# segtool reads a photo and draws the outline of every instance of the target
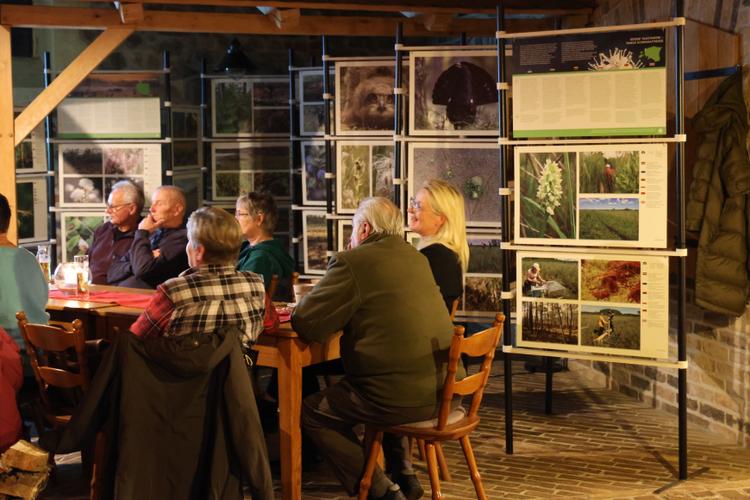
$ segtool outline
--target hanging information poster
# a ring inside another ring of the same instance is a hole
[[[160,101],[159,97],[137,98],[114,98],[67,98],[57,107],[58,131],[58,137],[64,139],[161,138]]]
[[[338,141],[336,152],[338,167],[336,179],[336,206],[338,214],[353,214],[362,200],[371,196],[378,196],[393,199],[393,169],[394,147],[393,142],[387,141]]]
[[[419,142],[409,143],[408,180],[408,196],[412,198],[424,183],[432,179],[441,179],[453,185],[464,196],[466,224],[471,227],[496,227],[500,225],[499,219],[501,199],[498,194],[499,184],[499,158],[497,144],[480,143]]]
[[[47,176],[32,176],[30,177],[17,177],[16,182],[18,234],[19,243],[26,243],[40,241],[46,241],[48,237],[48,222],[49,209],[47,191]]]
[[[666,135],[666,96],[665,31],[658,29],[645,31],[625,31],[513,39],[512,52],[513,136],[517,138],[648,135]]]
[[[665,248],[667,243],[667,144],[620,144],[616,145],[557,146],[515,147],[515,242],[525,244],[631,247]]]
[[[104,207],[110,193],[112,185],[121,180],[129,180],[144,190],[147,205],[150,204],[151,193],[161,184],[161,144],[125,143],[90,143],[78,142],[69,144],[60,144],[58,151],[59,174],[58,179],[59,207]]]
[[[668,357],[669,308],[669,270],[668,257],[626,253],[615,255],[580,253],[525,252],[520,250],[517,254],[518,282],[521,288],[516,294],[518,319],[517,346],[595,353],[601,353],[664,359]]]
[[[214,200],[228,200],[235,201],[240,194],[255,191],[269,192],[275,199],[290,199],[290,142],[243,142],[221,143],[213,142],[212,147],[212,196]]]

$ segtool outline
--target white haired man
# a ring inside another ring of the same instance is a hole
[[[104,285],[118,285],[132,275],[132,270],[126,257],[131,247],[144,205],[144,196],[142,191],[139,187],[127,180],[123,180],[114,184],[108,198],[106,211],[110,219],[95,230],[92,243],[87,252],[89,256],[92,283]]]
[[[357,424],[370,423],[394,425],[435,418],[444,378],[453,326],[426,257],[403,240],[403,217],[398,208],[385,198],[374,197],[362,200],[354,216],[350,250],[339,253],[331,259],[327,272],[315,288],[300,301],[292,315],[292,325],[302,339],[321,342],[343,329],[340,345],[345,376],[340,382],[304,400],[302,426],[332,467],[337,477],[350,495],[356,495],[365,460],[364,450],[353,429]],[[423,493],[406,454],[405,439],[386,435],[383,442],[386,459],[392,474],[391,480],[378,468],[373,476],[371,498],[398,500],[419,498]]]

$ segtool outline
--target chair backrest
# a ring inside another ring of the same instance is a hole
[[[275,274],[273,274],[269,285],[266,291],[266,295],[272,299],[270,300],[274,300],[274,296],[275,296],[279,281],[279,276]]]
[[[469,337],[464,337],[464,329],[461,325],[454,327],[454,333],[449,352],[448,369],[443,390],[441,405],[438,416],[437,430],[443,430],[447,424],[448,418],[452,410],[452,402],[455,396],[471,396],[471,401],[467,416],[471,417],[477,414],[490,373],[495,352],[505,318],[504,314],[496,314],[493,327],[474,334]],[[456,381],[456,373],[463,353],[471,357],[483,357],[482,362],[477,373],[467,376],[460,381]]]
[[[29,323],[24,312],[19,310],[16,316],[33,372],[39,386],[42,402],[49,412],[54,408],[49,396],[49,389],[53,387],[63,389],[71,389],[80,388],[83,392],[88,391],[90,380],[85,350],[85,337],[82,322],[76,319],[71,323],[57,323],[62,326],[57,326]],[[70,357],[73,352],[76,358]]]
[[[291,273],[290,282],[291,286],[292,286],[298,283],[300,274],[296,271]]]
[[[453,300],[452,305],[450,313],[450,320],[453,322],[457,311],[460,299],[460,297]]]

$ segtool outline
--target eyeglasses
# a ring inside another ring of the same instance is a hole
[[[108,203],[106,206],[106,210],[113,211],[117,210],[122,207],[125,206],[132,204],[133,203],[124,203],[116,205],[113,205]]]
[[[414,197],[410,197],[409,202],[409,208],[413,210],[418,211],[422,209],[422,205],[421,202]]]
[[[246,212],[242,212],[236,211],[235,214],[236,217],[247,217],[251,215],[250,213]]]

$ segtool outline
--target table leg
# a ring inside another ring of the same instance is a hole
[[[301,500],[301,431],[300,422],[302,395],[301,382],[300,340],[288,338],[280,338],[278,342],[280,361],[278,370],[279,388],[278,392],[279,410],[280,450],[282,490],[282,499],[287,500]]]

